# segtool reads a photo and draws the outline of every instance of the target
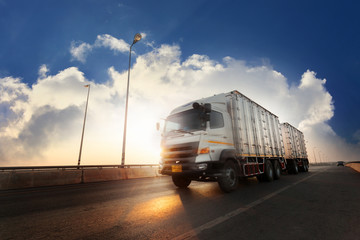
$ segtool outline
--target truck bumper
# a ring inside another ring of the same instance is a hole
[[[159,173],[165,175],[182,175],[186,177],[194,180],[203,181],[216,181],[217,177],[221,176],[220,168],[216,163],[210,162],[201,162],[203,163],[199,163],[177,164],[165,164],[160,166]]]

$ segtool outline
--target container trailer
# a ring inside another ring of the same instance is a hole
[[[304,137],[303,133],[288,123],[281,123],[281,130],[284,141],[285,154],[284,157],[287,163],[289,173],[297,174],[300,171],[307,172],[309,168],[309,163],[307,155]]]
[[[200,181],[216,181],[223,192],[230,192],[236,189],[238,185],[239,177],[257,177],[259,181],[272,181],[280,178],[282,172],[296,163],[305,161],[306,151],[305,144],[291,145],[304,140],[302,133],[294,128],[284,127],[284,132],[277,116],[239,92],[235,90],[228,93],[224,93],[190,102],[174,109],[166,119],[162,135],[161,146],[162,150],[159,170],[161,174],[172,176],[173,183],[180,188],[186,188],[193,180]],[[286,155],[289,146],[294,147],[296,153],[305,155]],[[295,141],[287,137],[296,136]]]

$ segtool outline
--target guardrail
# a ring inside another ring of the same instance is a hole
[[[81,169],[79,170],[86,169],[91,169],[98,168],[96,169],[111,168],[134,168],[153,167],[157,167],[160,165],[158,164],[134,164],[130,165],[79,165],[81,166],[75,165],[54,166],[27,166],[7,167],[0,167],[0,171],[6,171],[27,170],[34,170],[32,171],[39,170],[47,170],[51,169],[64,170],[69,169],[67,170],[76,169]]]
[[[119,180],[160,176],[158,172],[158,164],[136,164],[132,165],[87,165],[79,166],[75,165],[71,166],[30,166],[8,167],[0,167],[0,190],[46,186],[62,185],[95,182]]]

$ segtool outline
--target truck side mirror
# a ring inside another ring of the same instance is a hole
[[[199,109],[201,106],[199,103],[195,102],[194,102],[192,106],[194,110],[195,109]]]
[[[205,103],[204,105],[204,109],[205,113],[210,113],[211,111],[211,104],[209,103]]]

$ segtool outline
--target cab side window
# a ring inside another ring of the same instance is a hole
[[[210,116],[210,128],[213,129],[220,128],[224,127],[224,121],[222,113],[214,111],[211,111]]]

